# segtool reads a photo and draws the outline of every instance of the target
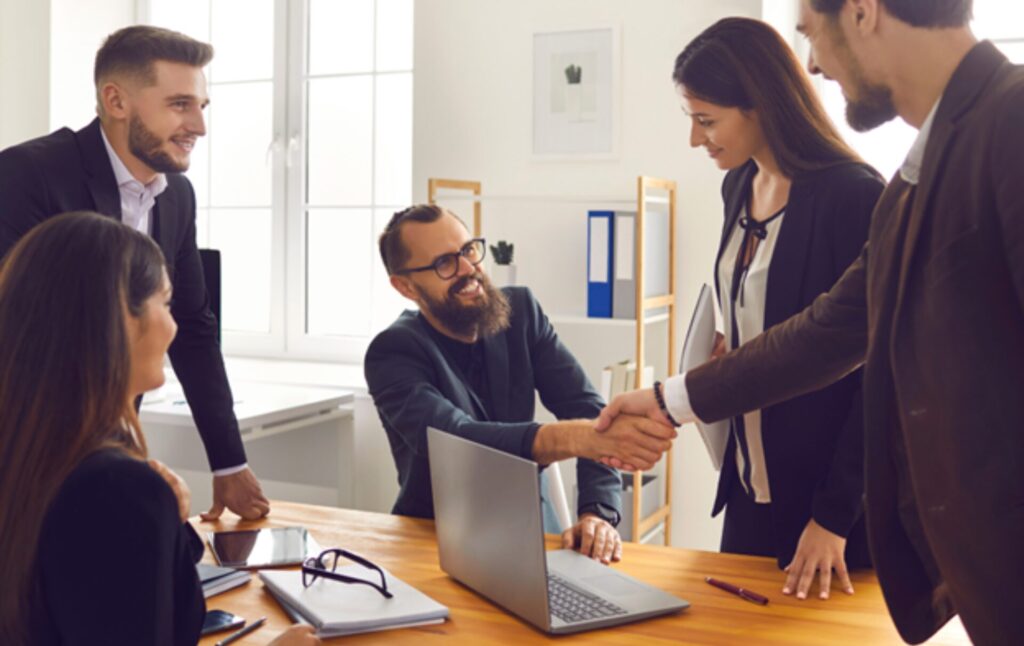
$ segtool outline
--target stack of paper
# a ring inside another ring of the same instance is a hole
[[[615,364],[605,367],[602,372],[600,394],[606,402],[610,402],[616,395],[636,390],[636,374],[637,366],[636,362],[627,359]],[[650,387],[653,383],[653,366],[645,366],[642,378],[642,387]]]
[[[250,582],[250,572],[201,563],[196,565],[198,575],[202,584],[204,599]]]
[[[284,571],[261,571],[259,575],[269,591],[292,617],[314,626],[319,636],[325,638],[382,630],[440,623],[449,615],[447,608],[384,570],[388,591],[394,595],[389,599],[370,586],[319,578],[308,588],[303,587],[301,570]],[[338,574],[361,578],[374,575],[362,567],[354,565],[338,568]]]

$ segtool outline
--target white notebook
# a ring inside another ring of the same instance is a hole
[[[715,340],[714,301],[711,288],[704,283],[692,317],[685,341],[680,364],[680,375],[705,363],[711,358]],[[721,471],[729,438],[729,420],[723,420],[718,422],[707,424],[697,420],[696,425],[709,453],[714,469]]]
[[[278,600],[303,617],[323,637],[329,637],[433,623],[440,623],[449,615],[449,609],[384,570],[387,586],[393,597],[388,599],[369,586],[339,582],[322,578],[318,579],[308,588],[303,587],[301,570],[269,570],[259,572],[260,578]],[[362,578],[369,576],[365,567],[354,565],[337,568],[337,573]]]

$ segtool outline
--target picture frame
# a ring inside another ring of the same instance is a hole
[[[534,160],[547,161],[592,159],[597,160],[617,159],[619,152],[620,107],[619,103],[620,55],[619,30],[616,26],[596,26],[585,28],[538,31],[533,34],[533,132],[532,151]]]

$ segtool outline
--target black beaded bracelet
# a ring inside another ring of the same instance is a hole
[[[673,417],[668,410],[664,399],[660,389],[662,382],[656,380],[653,387],[654,395],[660,409],[674,427],[679,427],[680,425]]]

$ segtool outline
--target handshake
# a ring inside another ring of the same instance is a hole
[[[565,421],[541,425],[534,442],[534,459],[542,465],[573,457],[582,457],[601,462],[606,465],[628,471],[647,470],[654,466],[676,437],[677,432],[672,423],[662,410],[652,388],[617,395],[602,411],[597,420]]]

